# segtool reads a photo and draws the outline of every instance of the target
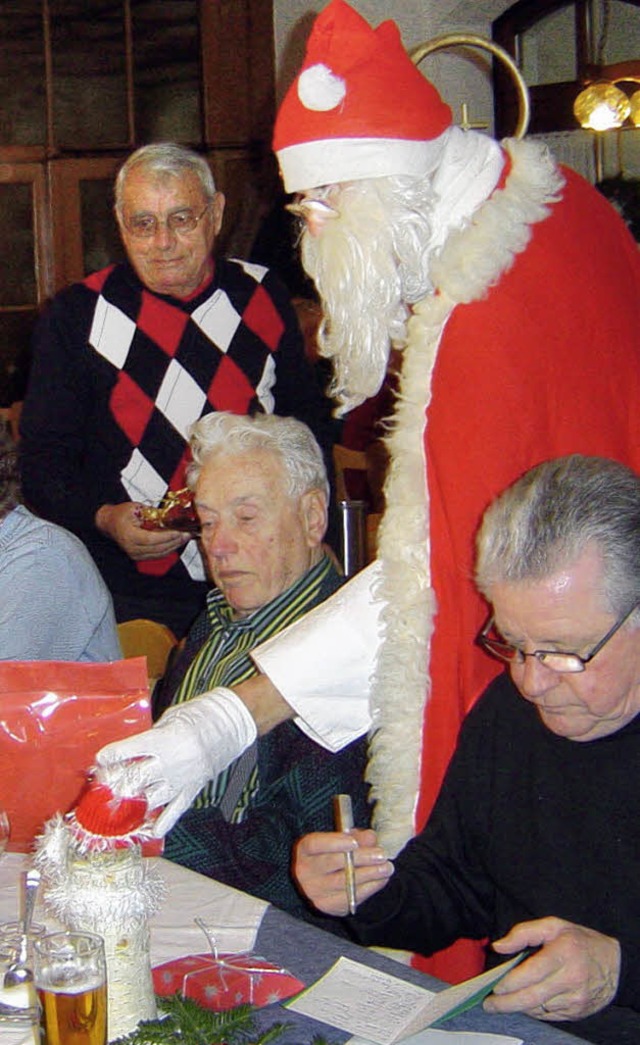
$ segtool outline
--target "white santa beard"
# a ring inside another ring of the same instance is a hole
[[[324,319],[317,337],[321,355],[334,360],[334,373],[331,391],[340,403],[341,414],[378,392],[385,376],[391,344],[402,348],[406,334],[405,326],[409,311],[405,283],[417,288],[418,297],[427,290],[425,274],[415,270],[423,267],[424,258],[415,259],[416,249],[407,249],[406,239],[421,240],[415,233],[407,238],[405,231],[409,223],[416,226],[416,213],[399,203],[391,178],[352,183],[341,190],[338,216],[328,219],[319,235],[313,236],[305,231],[301,243],[301,255],[305,269],[315,282],[323,302]],[[403,266],[398,257],[398,245],[409,256]],[[421,231],[426,219],[421,216],[419,222]]]
[[[433,288],[429,266],[453,230],[463,228],[478,206],[488,197],[500,177],[503,159],[499,144],[485,136],[451,127],[444,136],[444,151],[436,170],[427,171],[422,178],[382,177],[354,181],[332,187],[331,205],[338,214],[325,220],[318,235],[303,234],[301,250],[304,267],[315,282],[323,302],[325,318],[318,335],[320,353],[334,362],[334,376],[331,391],[341,404],[338,413],[344,413],[378,391],[384,378],[391,344],[402,349],[406,340],[406,325],[411,305],[423,299]]]

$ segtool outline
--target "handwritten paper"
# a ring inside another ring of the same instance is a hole
[[[437,993],[407,982],[391,975],[342,957],[314,985],[284,1004],[289,1008],[378,1045],[392,1045],[464,1011],[482,1000],[502,977],[525,956],[518,954],[506,962],[476,977]]]
[[[523,1045],[522,1039],[504,1035],[499,1035],[491,1033],[466,1031],[445,1031],[428,1028],[404,1040],[402,1045]],[[369,1040],[359,1037],[351,1037],[344,1045],[372,1045]]]

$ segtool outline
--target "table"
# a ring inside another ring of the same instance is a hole
[[[327,933],[255,898],[197,874],[163,859],[153,858],[167,886],[167,897],[160,910],[151,920],[151,958],[153,966],[185,954],[200,953],[208,950],[202,932],[194,922],[196,915],[208,923],[232,926],[252,926],[257,934],[254,951],[270,961],[283,966],[305,983],[309,983],[325,972],[341,954],[435,991],[442,985],[438,981],[390,958]],[[493,1016],[476,1008],[448,1022],[447,1030],[468,1030],[513,1036],[522,1039],[525,1045],[578,1045],[584,1041],[538,1021],[522,1016]],[[279,1045],[309,1045],[315,1035],[322,1035],[335,1045],[348,1042],[350,1036],[272,1004],[259,1012],[258,1021],[263,1028],[281,1020],[290,1026],[278,1041]],[[30,862],[22,854],[5,854],[0,861],[0,921],[15,919],[17,915],[19,874]],[[25,1033],[0,1024],[0,1045],[16,1045],[25,1041]],[[55,927],[39,900],[34,919]]]

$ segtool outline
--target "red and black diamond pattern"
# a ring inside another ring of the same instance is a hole
[[[89,277],[84,284],[98,293],[89,340],[92,347],[118,371],[110,398],[110,412],[131,446],[131,455],[120,475],[130,499],[158,505],[167,490],[184,486],[184,473],[188,457],[188,429],[192,423],[211,410],[225,410],[240,414],[274,411],[275,356],[285,325],[267,290],[261,284],[268,271],[261,265],[227,260],[216,262],[215,277],[206,292],[189,301],[161,298],[116,277],[112,267]],[[143,572],[166,573],[176,559],[170,556],[156,562],[138,564]]]

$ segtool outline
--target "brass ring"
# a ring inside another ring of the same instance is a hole
[[[504,63],[514,79],[518,95],[519,108],[517,125],[513,137],[519,140],[525,136],[530,122],[530,100],[528,88],[521,73],[511,55],[504,49],[492,41],[479,35],[468,33],[452,33],[438,36],[415,47],[409,53],[414,64],[418,65],[424,57],[438,50],[462,45],[475,46],[488,51]]]

